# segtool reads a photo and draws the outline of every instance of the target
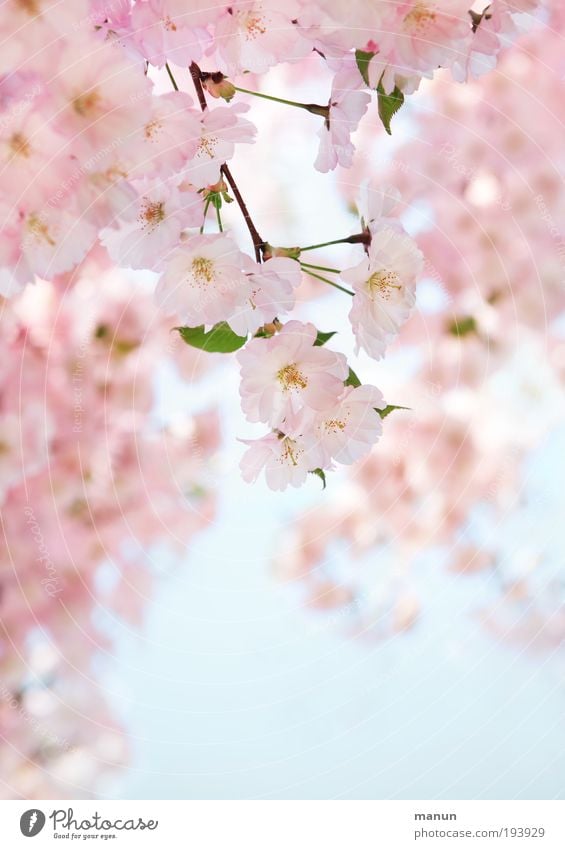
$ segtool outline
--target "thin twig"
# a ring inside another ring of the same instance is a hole
[[[262,250],[265,243],[254,224],[243,198],[227,164],[224,163],[221,167],[221,172],[225,177],[230,186],[241,211],[252,239],[255,252],[256,261],[261,263],[262,255]],[[192,62],[189,69],[191,74],[201,109],[205,111],[207,108],[206,98],[202,84],[202,74],[198,65],[194,62]]]
[[[302,266],[301,266],[304,273],[311,277],[315,278],[330,285],[331,286],[353,297],[355,293],[335,282],[315,273],[311,270]]]

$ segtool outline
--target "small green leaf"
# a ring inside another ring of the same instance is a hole
[[[375,410],[379,415],[382,419],[386,418],[389,414],[395,410],[408,410],[412,409],[407,407],[396,405],[388,405],[382,409],[375,408]]]
[[[318,331],[316,339],[313,346],[322,346],[337,333],[335,331],[331,332],[326,332]]]
[[[391,136],[391,120],[404,103],[404,94],[397,86],[391,94],[386,94],[380,81],[377,88],[378,96],[378,112],[386,132]]]
[[[188,344],[194,347],[208,352],[219,353],[230,353],[237,350],[243,346],[247,340],[243,337],[236,334],[226,322],[221,322],[213,327],[209,332],[205,332],[204,325],[195,328],[185,327],[176,327],[184,341]]]
[[[464,317],[457,318],[449,324],[448,329],[451,334],[458,337],[462,337],[472,333],[476,333],[478,329],[476,319],[472,316],[462,316]]]
[[[368,52],[360,50],[356,50],[355,53],[356,62],[361,75],[367,86],[370,86],[368,75],[368,66],[375,53],[373,52]]]
[[[325,489],[327,484],[326,483],[326,476],[324,471],[320,468],[317,468],[310,471],[311,474],[315,475],[321,479],[323,485],[323,489]]]
[[[357,387],[361,386],[361,382],[358,377],[353,370],[349,367],[349,373],[347,378],[344,382],[344,386],[350,386]]]

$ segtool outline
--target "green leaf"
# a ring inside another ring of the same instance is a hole
[[[404,103],[404,94],[397,86],[391,94],[386,94],[380,81],[377,88],[378,96],[378,112],[386,132],[391,136],[391,129],[390,125],[392,119]]]
[[[375,408],[375,411],[380,415],[381,419],[386,418],[389,414],[395,410],[408,410],[412,409],[407,407],[396,405],[388,405],[382,409]]]
[[[204,325],[195,328],[185,327],[176,327],[184,341],[188,344],[194,347],[208,352],[221,353],[230,353],[237,350],[243,346],[247,340],[246,338],[236,334],[226,322],[221,322],[213,327],[209,332],[205,332]]]
[[[344,382],[344,386],[350,386],[357,387],[361,386],[361,382],[358,377],[353,370],[349,367],[349,373],[347,378]]]
[[[370,86],[368,75],[368,66],[375,53],[373,52],[368,52],[360,50],[356,50],[355,53],[356,62],[361,75],[367,86]]]
[[[324,471],[320,468],[317,468],[310,471],[311,474],[315,475],[321,479],[323,485],[323,489],[325,489],[327,484],[326,483],[326,476]]]
[[[316,339],[313,346],[322,346],[337,333],[335,331],[331,332],[326,332],[318,331]]]
[[[476,319],[472,316],[462,316],[464,317],[457,318],[449,324],[448,329],[451,334],[458,337],[462,337],[472,333],[476,333],[478,329]]]

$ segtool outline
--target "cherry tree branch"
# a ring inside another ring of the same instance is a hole
[[[233,193],[237,203],[243,216],[252,239],[254,248],[256,261],[261,263],[262,255],[262,249],[266,243],[260,235],[253,221],[235,180],[227,164],[225,162],[221,167],[221,172],[226,179]],[[202,84],[202,73],[198,65],[193,61],[189,68],[200,106],[203,112],[207,109],[207,103],[205,93]]]

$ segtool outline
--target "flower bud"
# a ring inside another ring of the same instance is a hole
[[[222,98],[228,102],[232,99],[235,94],[236,90],[233,84],[220,72],[216,72],[211,74],[203,74],[202,79],[203,86],[210,95],[216,98]]]

